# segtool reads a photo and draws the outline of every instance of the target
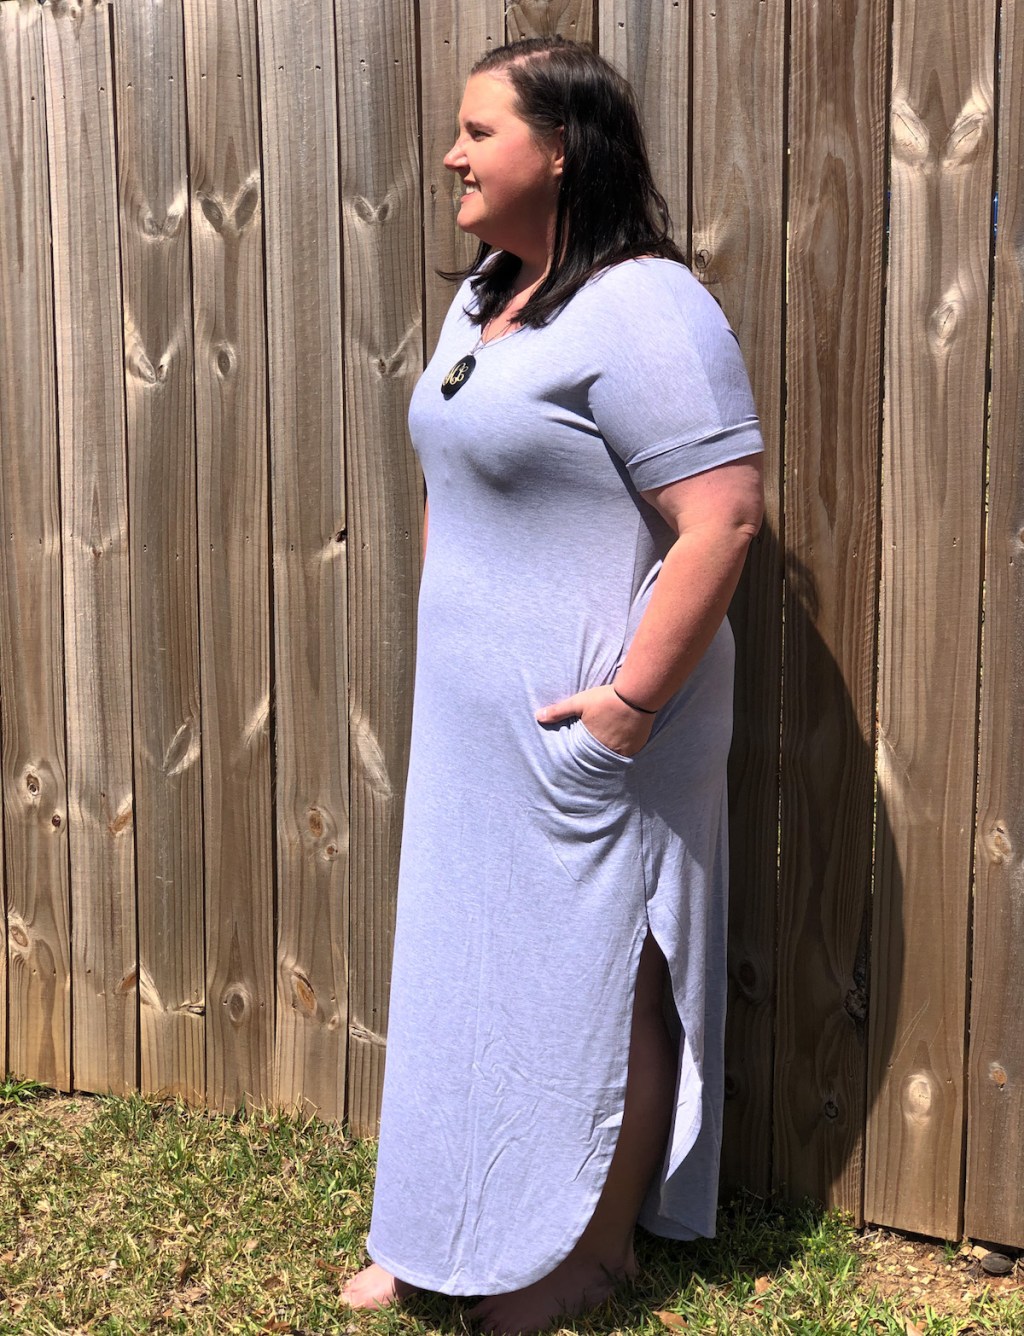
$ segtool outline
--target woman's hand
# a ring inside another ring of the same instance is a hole
[[[599,686],[585,690],[538,711],[535,717],[541,724],[554,724],[577,716],[581,719],[590,733],[606,746],[623,756],[632,756],[639,752],[648,740],[654,724],[654,716],[642,713],[625,704],[617,695],[611,686]]]

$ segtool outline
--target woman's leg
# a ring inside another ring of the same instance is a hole
[[[606,1182],[594,1214],[570,1255],[546,1277],[520,1290],[487,1297],[469,1313],[480,1320],[485,1333],[509,1333],[541,1330],[558,1315],[579,1312],[603,1302],[622,1278],[634,1275],[633,1238],[635,1222],[648,1187],[663,1159],[670,1126],[677,1067],[677,1046],[666,1025],[663,1006],[668,967],[650,932],[642,948],[637,976],[623,1121]],[[342,1290],[342,1299],[356,1308],[379,1308],[416,1292],[375,1263],[354,1276]]]
[[[546,1277],[520,1290],[488,1297],[469,1312],[471,1317],[480,1318],[483,1332],[506,1334],[542,1330],[557,1316],[581,1312],[604,1301],[622,1278],[634,1275],[633,1237],[636,1219],[648,1188],[663,1160],[670,1127],[677,1071],[677,1046],[666,1025],[663,1004],[668,967],[651,933],[647,935],[639,962],[622,1126],[606,1183],[591,1219],[570,1255]]]

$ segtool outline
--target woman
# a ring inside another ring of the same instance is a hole
[[[486,1296],[472,1311],[488,1332],[529,1332],[602,1301],[621,1277],[632,1275],[634,1223],[678,1239],[713,1233],[721,1115],[725,969],[725,766],[731,731],[732,639],[724,615],[762,511],[758,426],[736,341],[715,301],[693,279],[667,235],[667,211],[652,182],[632,92],[610,66],[582,45],[533,38],[487,53],[469,77],[447,166],[463,181],[458,224],[482,243],[412,400],[409,422],[427,482],[431,523],[421,590],[417,673],[376,1192],[366,1268],[344,1288],[353,1307],[379,1307],[418,1288]]]

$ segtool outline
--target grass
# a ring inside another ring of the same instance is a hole
[[[54,1095],[25,1081],[0,1083],[0,1332],[44,1336],[54,1333],[281,1333],[385,1335],[468,1331],[459,1302],[428,1295],[403,1312],[354,1315],[336,1299],[341,1277],[360,1266],[372,1192],[374,1146],[327,1124],[259,1110],[224,1117],[147,1099]],[[865,1279],[864,1248],[855,1231],[837,1214],[743,1197],[723,1212],[718,1239],[682,1246],[641,1234],[638,1245],[641,1278],[598,1312],[572,1325],[575,1331],[660,1334],[672,1331],[800,1336],[920,1331],[927,1336],[955,1336],[985,1332],[1024,1336],[1024,1304],[1016,1287],[997,1295],[984,1288],[955,1314],[894,1294],[884,1299]]]

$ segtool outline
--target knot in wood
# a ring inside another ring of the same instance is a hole
[[[989,1064],[989,1079],[996,1085],[998,1089],[1003,1090],[1006,1086],[1008,1078],[1005,1068],[997,1062],[993,1062]]]
[[[247,993],[241,986],[237,986],[224,994],[223,1005],[227,1012],[229,1021],[236,1026],[242,1025],[250,1009]]]
[[[134,357],[128,357],[128,369],[140,380],[149,385],[157,384],[157,374],[150,359],[143,351],[139,350]]]
[[[222,207],[213,197],[203,194],[198,194],[197,199],[204,217],[217,233],[222,233],[225,219]]]
[[[867,1012],[867,998],[866,991],[862,985],[849,990],[844,999],[844,1010],[856,1023],[862,1023],[866,1020]]]
[[[213,349],[215,366],[219,375],[222,379],[226,378],[234,371],[237,361],[235,351],[229,343],[223,342],[214,345]]]
[[[984,840],[989,859],[993,865],[999,866],[1011,860],[1014,852],[1013,845],[1005,822],[1001,819],[996,819],[987,825],[984,834]]]
[[[762,976],[754,961],[748,957],[739,961],[736,967],[734,977],[735,983],[739,991],[746,1001],[755,1003],[763,999],[764,989]]]
[[[260,198],[260,189],[258,181],[250,180],[241,193],[236,203],[233,213],[233,222],[236,233],[243,231],[253,219],[256,213]]]
[[[402,373],[406,365],[402,349],[388,357],[379,354],[374,360],[374,366],[379,376],[383,378],[390,378]]]
[[[386,197],[379,205],[375,206],[363,196],[358,195],[353,198],[353,209],[357,217],[366,224],[380,224],[385,222],[389,219],[392,209],[392,203],[390,197]]]
[[[22,950],[28,949],[30,942],[29,937],[20,925],[11,922],[9,925],[9,935],[11,940],[15,946]]]
[[[945,296],[933,310],[929,322],[929,340],[935,350],[944,349],[953,343],[956,336],[963,307],[962,297],[958,293]]]
[[[308,818],[308,823],[310,832],[314,838],[318,839],[322,836],[324,829],[324,824],[322,814],[315,806],[309,809]]]
[[[965,108],[954,123],[944,147],[944,165],[951,167],[965,166],[977,157],[987,142],[990,116],[987,110],[972,105]]]
[[[53,8],[56,15],[72,19],[75,24],[79,26],[83,23],[85,5],[82,0],[54,0]],[[89,0],[89,8],[93,10],[96,6],[96,0]]]
[[[41,787],[39,777],[33,773],[29,773],[26,777],[25,782],[29,794],[33,799],[39,796]]]
[[[144,236],[148,238],[159,238],[163,233],[163,227],[151,213],[146,213],[141,224],[141,230]]]
[[[146,351],[142,346],[133,341],[132,347],[126,350],[126,366],[129,372],[149,387],[166,382],[168,374],[168,364],[173,356],[173,349],[168,349],[155,365]]]
[[[164,774],[169,777],[183,773],[198,760],[200,753],[200,735],[198,721],[193,717],[189,717],[178,727],[165,753],[161,768]]]
[[[317,1005],[315,992],[308,978],[301,971],[295,970],[292,976],[293,1007],[308,1017],[313,1018],[317,1013]]]
[[[927,1124],[932,1118],[937,1093],[934,1079],[928,1072],[916,1072],[908,1075],[904,1081],[901,1101],[904,1117],[913,1124]]]
[[[128,795],[123,802],[112,820],[108,825],[109,833],[114,836],[119,836],[131,827],[133,820],[133,801],[132,796]]]
[[[839,1115],[839,1105],[833,1097],[828,1097],[824,1103],[823,1108],[823,1112],[826,1119],[831,1120],[835,1120]]]
[[[891,139],[893,156],[911,165],[923,166],[933,154],[931,140],[927,126],[915,110],[906,102],[901,99],[894,99],[891,116]]]

